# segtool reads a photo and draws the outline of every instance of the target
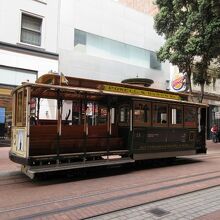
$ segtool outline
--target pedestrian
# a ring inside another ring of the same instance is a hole
[[[219,141],[219,130],[217,125],[215,124],[214,124],[211,129],[212,137],[213,142],[215,143]]]

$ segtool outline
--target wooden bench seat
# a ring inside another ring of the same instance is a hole
[[[89,129],[89,134],[85,140],[83,130],[83,125],[80,126],[76,125],[66,126],[62,126],[60,141],[59,139],[60,146],[59,151],[61,153],[78,153],[86,151],[87,152],[91,152],[113,150],[119,150],[123,149],[123,143],[122,138],[118,137],[107,137],[107,134],[105,126],[94,126],[94,129]],[[42,155],[57,154],[57,125],[37,125],[30,127],[30,143],[29,152],[30,156],[38,155]]]
[[[122,139],[120,138],[110,137],[112,138],[96,138],[78,139],[60,139],[60,147],[59,152],[62,153],[78,153],[86,151],[93,152],[99,151],[116,150],[120,150],[124,149]],[[56,153],[57,140],[55,138],[53,141],[49,140],[34,140],[30,141],[30,154],[31,156],[36,155],[53,154],[57,154]]]

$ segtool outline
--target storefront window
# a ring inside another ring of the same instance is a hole
[[[10,94],[11,93],[11,89],[7,88],[0,88],[0,146],[9,146],[10,144],[11,131],[12,123],[12,98]],[[4,93],[7,92],[7,94]]]
[[[0,107],[0,139],[4,138],[5,134],[5,108]]]

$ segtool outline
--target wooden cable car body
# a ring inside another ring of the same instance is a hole
[[[53,74],[45,74],[37,80],[36,84],[26,83],[13,91],[13,108],[12,141],[9,157],[12,161],[22,164],[22,171],[32,178],[38,173],[79,168],[92,167],[130,163],[140,160],[175,157],[200,153],[206,153],[206,105],[187,102],[187,95],[124,84],[114,83],[70,77],[66,77],[68,84],[62,84],[60,76]],[[41,103],[42,99],[51,100],[56,104],[56,118],[50,119],[40,119]],[[68,112],[64,105],[68,102]]]

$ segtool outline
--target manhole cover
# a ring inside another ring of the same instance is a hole
[[[168,214],[171,212],[162,209],[160,208],[154,208],[147,211],[158,217],[160,217]]]

